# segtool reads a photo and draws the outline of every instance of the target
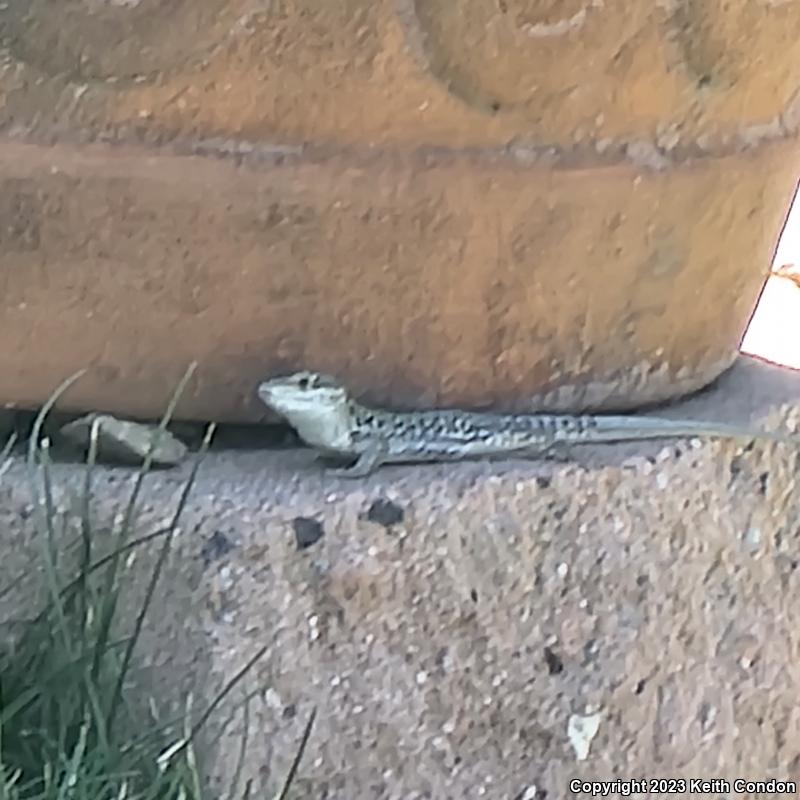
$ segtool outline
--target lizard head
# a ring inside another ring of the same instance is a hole
[[[336,450],[343,448],[351,430],[350,396],[346,389],[332,377],[318,373],[303,371],[286,376],[268,379],[258,386],[258,396],[265,405],[285,418],[307,444],[327,449]]]
[[[306,407],[321,409],[328,406],[338,407],[347,402],[348,394],[344,387],[333,378],[324,374],[307,371],[302,371],[286,376],[272,378],[261,383],[258,388],[258,395],[264,403],[278,412],[291,414],[295,410]]]

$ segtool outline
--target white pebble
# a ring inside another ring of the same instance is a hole
[[[274,688],[270,687],[265,694],[265,700],[268,706],[273,709],[282,709],[284,705],[280,696]]]
[[[567,735],[578,761],[584,761],[588,756],[592,740],[596,735],[599,729],[602,714],[598,712],[584,716],[574,714],[569,717],[567,728]]]
[[[667,461],[671,459],[673,455],[673,450],[669,447],[665,447],[657,454],[656,458],[657,462],[661,463]]]

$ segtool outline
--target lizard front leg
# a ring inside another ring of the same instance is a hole
[[[358,478],[365,477],[373,472],[383,462],[385,453],[383,448],[377,441],[369,445],[358,457],[352,466],[345,468],[336,468],[328,470],[329,473],[338,477],[353,478]]]

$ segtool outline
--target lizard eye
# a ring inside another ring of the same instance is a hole
[[[298,385],[301,390],[305,390],[309,388],[309,382],[310,382],[308,377],[303,377],[298,381]]]

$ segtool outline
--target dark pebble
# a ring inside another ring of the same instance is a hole
[[[404,510],[393,502],[385,499],[377,499],[371,504],[367,512],[366,517],[368,521],[381,525],[387,528],[402,523],[404,519]]]
[[[304,517],[298,517],[293,520],[293,526],[297,548],[300,550],[306,549],[314,544],[322,538],[324,534],[324,529],[321,523],[315,519]]]

